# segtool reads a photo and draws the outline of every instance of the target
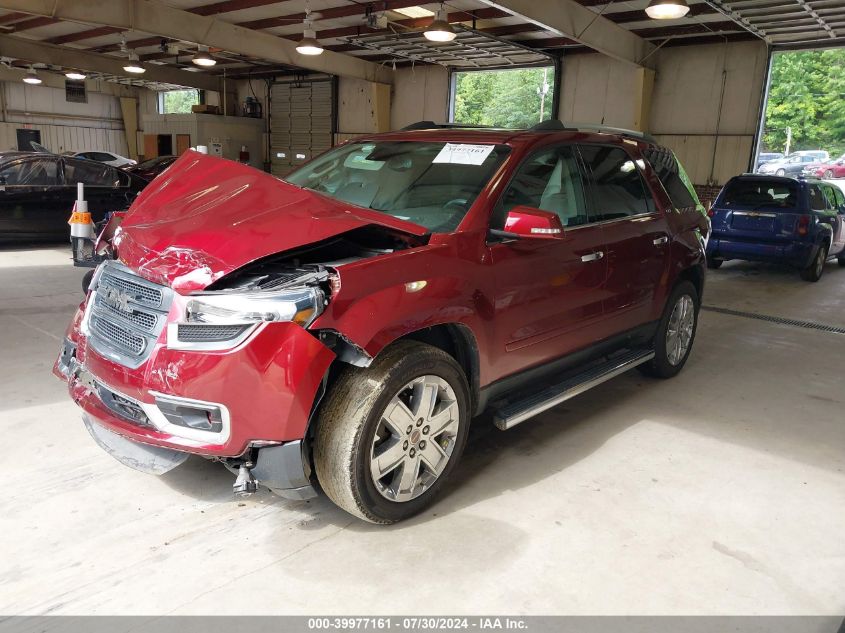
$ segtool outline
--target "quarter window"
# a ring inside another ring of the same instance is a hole
[[[87,186],[114,187],[120,186],[122,178],[118,175],[117,170],[107,165],[93,161],[66,160],[65,165],[65,184],[72,185],[81,182]]]
[[[593,209],[596,217],[600,222],[648,213],[654,206],[635,161],[623,149],[606,146],[582,146],[581,151],[583,159],[592,178],[591,188]]]
[[[809,188],[810,208],[816,211],[824,211],[827,207],[827,202],[820,186],[813,186]]]
[[[542,151],[527,159],[520,167],[506,190],[491,222],[491,228],[499,229],[503,227],[508,212],[515,207],[523,205],[557,214],[564,226],[576,226],[585,224],[589,221],[585,199],[582,178],[572,146],[564,146]]]

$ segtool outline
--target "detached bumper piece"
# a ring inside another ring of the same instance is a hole
[[[251,473],[260,484],[265,486],[279,496],[294,500],[304,500],[316,497],[317,493],[311,485],[305,470],[302,441],[298,440],[277,446],[265,447],[259,450],[257,459]]]
[[[160,475],[167,473],[185,462],[190,457],[188,453],[137,443],[107,429],[94,421],[87,415],[83,415],[83,421],[89,433],[100,447],[124,465],[147,474]]]

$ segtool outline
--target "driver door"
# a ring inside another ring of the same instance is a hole
[[[528,367],[550,361],[585,347],[603,337],[601,327],[597,327],[603,316],[603,287],[607,274],[603,230],[588,213],[582,166],[573,145],[559,145],[540,150],[526,159],[520,166],[494,209],[490,228],[502,230],[508,211],[520,205],[556,213],[565,229],[562,238],[552,240],[506,239],[490,244],[496,291],[495,310],[496,346],[494,364],[498,378]]]

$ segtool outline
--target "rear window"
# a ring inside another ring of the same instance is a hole
[[[698,206],[692,195],[680,176],[678,161],[670,150],[660,147],[653,147],[643,151],[644,155],[653,168],[670,198],[674,207],[678,209]]]
[[[797,210],[799,202],[798,188],[796,184],[786,182],[761,179],[747,180],[738,179],[730,182],[722,195],[720,206],[739,207],[755,209],[767,208],[785,210]]]

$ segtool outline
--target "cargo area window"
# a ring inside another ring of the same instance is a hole
[[[783,181],[771,181],[758,178],[745,180],[737,179],[728,184],[724,192],[721,203],[723,206],[748,208],[752,210],[768,208],[772,209],[795,210],[798,204],[798,195],[797,186]],[[822,197],[821,192],[816,192]]]

